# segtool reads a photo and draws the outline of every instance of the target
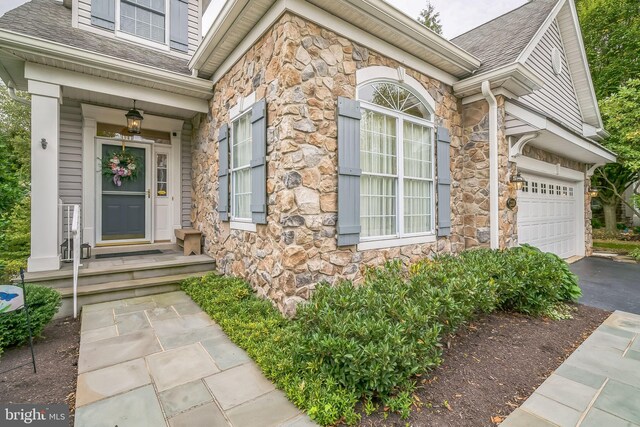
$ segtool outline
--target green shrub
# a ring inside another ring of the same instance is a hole
[[[626,224],[622,223],[617,223],[616,226],[617,229],[620,230],[625,230],[627,228]]]
[[[633,229],[634,233],[639,234],[640,234],[640,226],[634,226]]]
[[[632,250],[629,254],[629,255],[637,261],[640,261],[640,247],[637,248]]]
[[[39,336],[44,328],[51,320],[57,311],[61,303],[59,292],[53,289],[39,285],[27,284],[25,287],[26,296],[29,307],[29,318],[33,336]],[[25,310],[19,310],[12,312],[0,315],[0,349],[22,344],[28,341],[29,337],[26,320],[26,314]]]
[[[591,224],[593,229],[599,229],[603,227],[604,227],[604,223],[598,218],[592,218],[591,220]]]
[[[185,281],[182,287],[262,369],[266,376],[275,382],[293,402],[320,424],[356,423],[359,417],[353,409],[362,397],[373,408],[372,400],[379,400],[389,409],[406,417],[412,403],[413,377],[440,365],[442,341],[459,327],[480,313],[489,313],[498,309],[519,311],[530,314],[547,314],[555,318],[565,312],[557,306],[563,301],[576,300],[580,294],[576,278],[561,259],[528,246],[503,251],[481,250],[466,251],[458,256],[445,255],[423,260],[407,269],[397,261],[367,271],[363,285],[355,286],[347,281],[333,286],[319,285],[308,303],[300,306],[295,319],[286,321],[269,302],[257,298],[247,283],[241,280],[210,275]]]

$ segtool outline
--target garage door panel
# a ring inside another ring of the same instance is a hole
[[[529,174],[523,174],[528,184],[518,195],[519,204],[518,215],[518,233],[520,243],[526,243],[539,248],[544,251],[554,253],[564,258],[576,255],[576,229],[578,216],[583,214],[582,207],[577,206],[576,199],[575,183]]]

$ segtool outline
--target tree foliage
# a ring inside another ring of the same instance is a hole
[[[11,209],[28,191],[28,186],[30,178],[30,108],[11,99],[8,94],[6,87],[0,85],[0,210],[0,217]]]
[[[428,0],[426,6],[421,12],[416,20],[426,27],[430,29],[436,33],[442,36],[442,26],[440,22],[440,13],[435,11],[435,7]]]
[[[636,172],[640,171],[640,78],[630,80],[619,88],[617,92],[611,95],[600,102],[601,112],[610,136],[606,141],[607,146],[618,154],[618,161],[623,164],[629,169]]]
[[[640,3],[636,0],[577,0],[577,8],[582,30],[585,48],[590,67],[592,78],[602,114],[605,128],[611,135],[601,143],[618,154],[618,163],[599,168],[592,179],[592,185],[599,187],[600,191],[599,197],[603,205],[607,229],[614,230],[616,225],[616,208],[619,202],[628,203],[622,195],[629,186],[638,179],[640,168],[640,149],[638,120],[640,116]]]
[[[596,93],[599,99],[603,99],[617,92],[619,87],[631,79],[640,78],[640,2],[636,0],[578,0],[577,7],[582,29],[584,43]]]
[[[10,98],[6,87],[0,85],[0,280],[5,280],[19,271],[19,267],[24,267],[30,250],[30,201],[29,197],[30,167],[30,106],[16,102]],[[18,93],[22,97],[27,97],[25,93]]]

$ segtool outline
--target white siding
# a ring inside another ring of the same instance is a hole
[[[60,111],[60,143],[59,166],[59,195],[63,203],[68,204],[82,204],[82,115],[79,103],[65,99]]]
[[[582,116],[569,70],[562,41],[557,23],[554,21],[525,63],[544,81],[544,87],[530,95],[520,98],[521,102],[559,121],[574,131],[582,133]],[[551,54],[554,47],[560,51],[562,59],[562,69],[560,74],[556,75],[553,70]]]
[[[189,28],[188,32],[189,44],[189,54],[193,54],[195,51],[200,41],[200,23],[199,0],[189,0],[189,15],[188,22]],[[91,0],[78,0],[78,22],[84,25],[91,26]],[[167,23],[170,21],[167,18]]]
[[[78,0],[78,20],[79,24],[82,24],[90,26],[91,24],[91,0]]]
[[[199,0],[189,0],[189,28],[188,32],[189,44],[189,54],[193,54],[195,51],[200,41],[200,21]]]
[[[181,209],[182,217],[182,226],[186,228],[191,228],[192,190],[192,134],[192,126],[188,123],[184,123],[181,135],[181,177],[182,199],[182,205]]]

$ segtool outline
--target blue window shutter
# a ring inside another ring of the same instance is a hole
[[[115,0],[91,0],[91,21],[93,25],[112,30],[115,30]]]
[[[252,223],[267,224],[266,181],[266,157],[267,143],[266,132],[267,128],[266,121],[266,101],[263,99],[253,105],[251,114],[252,130],[252,149],[251,172],[251,203]]]
[[[188,51],[188,1],[184,0],[171,0],[170,7],[170,48],[181,51],[186,52]]]
[[[228,125],[224,124],[220,129],[218,139],[219,161],[219,168],[218,175],[219,189],[218,208],[219,216],[221,221],[229,221],[229,132]]]
[[[360,222],[360,178],[361,174],[360,163],[360,129],[361,111],[359,102],[348,98],[338,97],[338,142],[338,206],[337,239],[338,246],[347,246],[359,243],[361,227]]]
[[[446,236],[450,235],[451,222],[450,189],[451,178],[450,173],[450,136],[448,130],[443,127],[439,127],[437,133],[437,161],[438,183],[437,187],[438,197],[438,236]]]

